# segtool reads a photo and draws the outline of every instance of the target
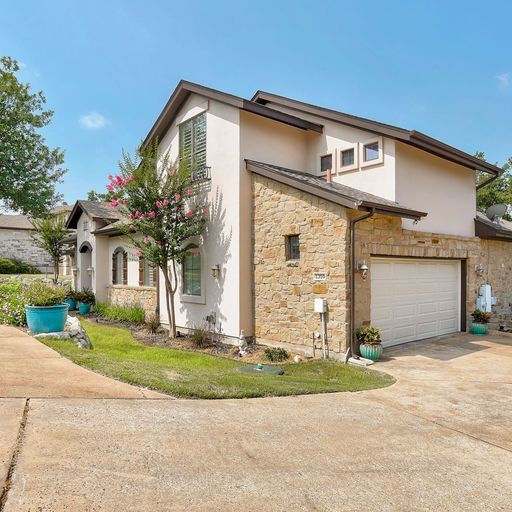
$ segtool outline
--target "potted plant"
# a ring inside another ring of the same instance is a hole
[[[73,290],[69,288],[66,293],[65,297],[65,301],[68,305],[69,306],[68,311],[72,311],[76,310],[77,305],[76,298],[77,293]]]
[[[49,285],[42,283],[35,283],[26,288],[24,294],[26,318],[29,329],[31,333],[36,334],[63,331],[67,316],[68,306],[65,302],[65,291],[62,287]]]
[[[380,332],[378,328],[370,326],[362,326],[356,329],[356,336],[360,344],[359,350],[362,357],[373,361],[377,361],[382,357],[383,348],[381,343]]]
[[[487,324],[491,318],[491,314],[483,311],[479,309],[475,309],[471,315],[473,318],[473,323],[471,323],[470,329],[471,333],[476,334],[484,335],[488,333],[488,326]]]
[[[95,296],[93,291],[88,289],[84,289],[83,291],[77,293],[76,299],[78,302],[78,308],[80,315],[84,315],[89,313],[92,305],[95,304]]]

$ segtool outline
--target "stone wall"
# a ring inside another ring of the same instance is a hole
[[[145,312],[147,321],[154,314],[157,306],[157,296],[156,287],[136,286],[114,285],[109,285],[107,288],[107,301],[113,305],[128,306],[136,304],[141,304]]]
[[[0,229],[0,258],[16,259],[37,267],[41,272],[53,272],[53,266],[50,257],[46,251],[35,246],[31,238],[33,232],[29,230]]]
[[[329,306],[328,321],[329,350],[344,351],[348,346],[347,328],[350,302],[349,291],[349,260],[348,223],[351,216],[360,216],[361,212],[351,211],[272,180],[253,174],[254,309],[255,335],[261,342],[288,343],[312,346],[312,333],[321,330],[319,315],[313,311],[315,297],[326,298]],[[356,225],[356,262],[365,260],[370,269],[370,275],[366,281],[356,274],[356,298],[355,317],[356,325],[370,325],[371,281],[371,256],[423,257],[464,260],[466,264],[466,313],[468,326],[471,320],[470,314],[475,308],[480,284],[491,284],[497,303],[493,310],[493,328],[502,322],[512,326],[512,243],[468,237],[462,237],[404,230],[398,217],[377,215]],[[286,261],[285,236],[300,234],[300,261]],[[326,272],[326,281],[314,282],[313,272]]]
[[[321,332],[320,314],[314,312],[314,299],[320,297],[327,299],[329,308],[327,325],[328,331],[329,349],[337,352],[345,346],[347,314],[346,236],[347,232],[347,213],[345,208],[257,175],[253,175],[254,304],[255,336],[261,341],[281,342],[312,346],[314,332]],[[285,236],[299,233],[300,239],[300,260],[286,261]],[[313,272],[326,272],[327,281],[314,281]]]

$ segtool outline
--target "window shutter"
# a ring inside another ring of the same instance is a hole
[[[152,269],[153,277],[153,281],[152,286],[157,286],[158,278],[158,266],[154,265]]]
[[[117,284],[117,253],[115,250],[114,253],[112,255],[112,284]]]
[[[143,256],[139,257],[139,286],[144,286],[145,277],[144,274],[144,270],[145,264]]]
[[[127,285],[128,271],[127,264],[128,266],[128,256],[126,251],[124,251],[123,254],[123,285]]]
[[[194,168],[195,169],[203,167],[206,165],[206,115],[202,114],[194,119],[193,134],[193,155],[192,160]]]
[[[180,160],[187,162],[187,168],[191,169],[192,161],[192,157],[193,135],[192,124],[190,121],[180,125],[179,132],[179,148]]]

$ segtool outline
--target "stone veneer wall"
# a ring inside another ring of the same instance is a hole
[[[314,298],[325,297],[329,304],[328,335],[330,350],[343,351],[347,348],[347,326],[350,302],[348,276],[349,254],[348,223],[351,216],[360,216],[362,212],[353,212],[275,181],[253,174],[254,305],[255,335],[260,341],[283,342],[312,346],[312,332],[321,330],[319,315],[313,312]],[[497,241],[403,230],[399,217],[377,215],[356,225],[356,263],[364,259],[370,268],[370,275],[366,281],[356,275],[356,325],[370,325],[371,282],[371,255],[384,256],[437,258],[466,260],[467,292],[466,312],[468,326],[471,320],[470,314],[475,308],[480,284],[490,284],[498,303],[493,309],[493,328],[503,321],[512,327],[512,243]],[[285,261],[285,235],[300,234],[301,261]],[[324,271],[328,274],[326,282],[313,282],[313,272]],[[479,274],[474,270],[480,264],[484,271]]]
[[[347,285],[346,260],[347,210],[342,207],[254,174],[253,181],[254,302],[255,336],[261,341],[293,343],[313,347],[313,332],[321,332],[320,314],[314,312],[314,299],[320,297],[328,300],[328,336],[329,350],[338,352],[345,346],[347,313]],[[294,234],[300,234],[300,261],[287,261],[285,253],[285,236]],[[314,282],[313,272],[327,272],[326,282]]]
[[[51,259],[46,251],[37,247],[32,241],[31,236],[34,232],[28,230],[4,229],[0,229],[0,258],[5,258],[16,259],[35,266],[43,272],[52,272],[53,270]]]
[[[491,284],[492,292],[497,299],[497,303],[493,310],[493,326],[497,327],[500,321],[511,321],[512,287],[512,243],[492,240],[487,240],[474,237],[470,238],[405,230],[401,228],[401,218],[377,215],[356,225],[356,261],[365,260],[370,270],[370,274],[367,280],[363,281],[360,276],[356,276],[356,325],[370,325],[371,284],[371,255],[378,256],[389,256],[457,259],[466,260],[467,270],[467,294],[466,309],[468,326],[471,320],[470,314],[475,308],[480,284]],[[479,274],[474,270],[477,265],[483,266],[483,273]],[[361,214],[353,212],[355,216]]]
[[[155,312],[157,305],[157,296],[156,287],[138,286],[114,285],[109,285],[107,288],[107,301],[114,305],[127,306],[137,304],[141,304],[145,312],[147,321]]]

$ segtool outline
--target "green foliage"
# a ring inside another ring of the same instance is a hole
[[[199,348],[204,348],[210,345],[210,338],[209,333],[207,329],[203,327],[204,328],[198,328],[193,331],[192,337],[192,341],[195,346]]]
[[[55,190],[55,185],[60,182],[66,170],[60,167],[64,161],[64,155],[60,148],[49,149],[39,130],[50,124],[54,112],[44,109],[46,101],[42,92],[31,93],[30,84],[24,84],[19,81],[16,75],[19,70],[18,62],[8,57],[1,57],[0,62],[0,204],[5,208],[39,215],[51,208],[60,197]]]
[[[14,262],[9,259],[1,258],[0,259],[0,274],[15,274],[16,272],[16,266]]]
[[[37,233],[31,237],[36,246],[48,252],[52,260],[54,269],[54,276],[53,280],[55,284],[58,282],[59,274],[59,266],[64,256],[66,245],[64,242],[69,233],[66,227],[66,215],[60,214],[56,215],[48,215],[42,218],[32,219],[32,223]]]
[[[20,261],[16,259],[0,258],[0,274],[38,274],[40,273],[39,269],[28,264]]]
[[[475,309],[473,313],[470,315],[472,316],[475,323],[481,323],[485,324],[488,323],[491,317],[491,313],[485,312],[479,309]]]
[[[380,331],[378,328],[370,326],[361,326],[356,329],[356,337],[360,343],[372,344],[376,344],[381,343]]]
[[[0,283],[0,324],[3,324],[19,326],[26,324],[24,288],[21,281],[13,280],[6,283]]]
[[[97,315],[101,317],[112,321],[125,322],[132,324],[141,325],[145,323],[145,314],[144,310],[140,304],[135,304],[128,306],[122,306],[105,303],[97,303],[94,310]]]
[[[509,205],[509,210],[512,203],[512,176],[511,172],[512,160],[511,156],[503,166],[504,172],[495,180],[477,191],[477,210],[484,213],[488,207],[499,203]],[[477,185],[489,180],[490,175],[479,171],[477,178]],[[483,160],[486,158],[483,152],[477,152],[475,156]],[[503,217],[507,220],[512,220],[511,212],[510,211]]]
[[[77,301],[81,302],[85,304],[89,304],[93,305],[96,301],[94,292],[92,290],[84,289],[84,290],[76,292],[75,299]]]
[[[160,323],[160,319],[158,315],[154,314],[150,316],[150,317],[146,322],[146,326],[150,333],[152,334],[156,334],[161,324]]]
[[[64,287],[48,285],[40,282],[36,282],[25,288],[24,292],[25,304],[33,306],[51,306],[65,303],[64,302],[66,297],[66,291]]]
[[[269,347],[264,350],[264,354],[267,359],[272,362],[280,362],[285,361],[289,358],[289,354],[284,348],[278,347]]]
[[[65,340],[43,340],[44,343],[76,363],[105,375],[133,384],[160,391],[178,397],[214,399],[227,398],[246,398],[364,390],[390,386],[394,381],[391,376],[367,369],[326,360],[317,360],[296,364],[282,364],[285,374],[280,376],[239,372],[245,363],[225,358],[212,356],[199,352],[148,346],[136,342],[128,330],[86,321],[81,321],[95,349],[86,351]]]

